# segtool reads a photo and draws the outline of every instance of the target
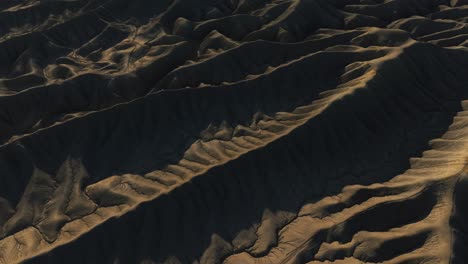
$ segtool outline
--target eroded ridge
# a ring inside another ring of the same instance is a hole
[[[153,3],[117,0],[9,1],[0,3],[0,210],[0,263],[150,263],[465,263],[463,247],[466,236],[463,189],[466,184],[466,102],[468,98],[467,3],[461,0],[324,1],[320,0],[160,1]]]
[[[464,197],[459,191],[461,185],[465,184],[467,159],[466,134],[468,130],[466,111],[461,111],[454,118],[454,122],[443,136],[430,142],[432,149],[424,152],[420,158],[412,158],[410,168],[404,173],[393,178],[387,182],[368,185],[347,185],[340,194],[324,198],[318,202],[304,205],[293,218],[277,230],[277,242],[266,255],[259,258],[247,253],[241,253],[228,257],[225,263],[322,263],[330,261],[337,263],[452,263],[451,260],[458,259],[453,263],[460,263],[459,254],[466,253],[452,251],[453,231],[462,238],[465,228],[456,224],[454,228],[448,224],[451,216],[457,219],[463,217],[463,206],[459,201],[457,210],[453,210],[453,195]]]

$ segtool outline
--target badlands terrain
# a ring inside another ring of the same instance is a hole
[[[151,264],[274,264],[363,263],[468,264],[468,0],[11,0],[1,0],[0,5],[0,264]]]

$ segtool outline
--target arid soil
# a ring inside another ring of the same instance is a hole
[[[468,264],[468,0],[71,0],[1,0],[0,5],[0,264],[26,263],[35,264],[177,264],[375,263]]]

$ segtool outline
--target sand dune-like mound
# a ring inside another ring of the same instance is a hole
[[[0,264],[25,263],[110,263],[114,264],[153,263],[245,264],[292,263],[427,263],[468,264],[468,1],[464,0],[85,0],[3,0],[0,5]]]

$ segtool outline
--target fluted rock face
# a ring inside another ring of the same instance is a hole
[[[265,263],[453,263],[468,263],[468,25],[468,2],[461,0],[165,0],[154,1],[96,0],[9,0],[0,2],[0,264],[21,263],[142,263],[256,264]]]

